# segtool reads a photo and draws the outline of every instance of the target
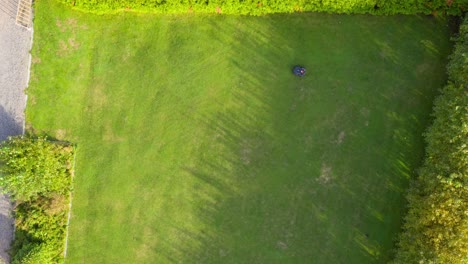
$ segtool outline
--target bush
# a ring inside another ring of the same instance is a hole
[[[11,138],[0,146],[0,158],[1,170],[0,185],[16,200],[15,213],[15,239],[13,243],[11,252],[12,258],[12,263],[62,263],[64,259],[64,249],[69,208],[69,201],[72,179],[72,163],[74,152],[73,148],[67,144],[50,142],[45,138],[35,139],[23,136]]]
[[[11,264],[44,264],[59,263],[55,259],[56,251],[55,253],[54,247],[48,244],[44,243],[31,243],[26,245],[18,255],[12,260]]]
[[[468,263],[468,57],[468,15],[460,29],[460,35],[450,62],[448,66],[449,84],[443,88],[440,96],[436,99],[434,107],[434,122],[425,135],[427,145],[425,162],[408,194],[409,209],[398,244],[399,248],[394,263]]]
[[[16,225],[15,236],[15,240],[12,247],[12,263],[59,263],[63,261],[64,246],[66,234],[66,229],[68,209],[68,199],[60,195],[57,195],[53,198],[48,198],[42,197],[32,202],[25,202],[18,205],[15,210],[15,221]]]
[[[462,0],[454,0],[452,1],[442,0],[333,0],[58,0],[79,10],[96,13],[110,13],[125,10],[144,12],[163,13],[188,13],[192,12],[201,13],[247,14],[254,15],[260,15],[274,13],[285,13],[311,11],[318,12],[341,13],[353,13],[388,14],[413,14],[418,13],[429,14],[438,12],[442,12],[454,15],[460,14],[466,6],[466,1]]]
[[[25,137],[14,137],[1,145],[0,150],[0,186],[10,194],[15,200],[24,201],[28,201],[36,198],[41,195],[46,196],[53,192],[58,192],[65,193],[69,191],[70,185],[70,175],[72,151],[72,147],[52,143],[43,138],[34,139]]]

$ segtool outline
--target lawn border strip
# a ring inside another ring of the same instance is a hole
[[[27,75],[26,82],[26,86],[24,91],[25,98],[24,107],[23,118],[22,131],[22,135],[24,135],[26,130],[25,128],[26,126],[26,110],[28,99],[27,89],[29,88],[30,82],[31,73],[32,59],[32,51],[34,39],[34,27],[33,29],[34,24],[35,23],[31,22],[31,27],[29,31],[31,32],[31,38],[29,50]],[[30,18],[33,19],[33,18],[34,17]]]
[[[65,236],[65,242],[63,255],[64,257],[64,262],[66,262],[66,258],[67,254],[68,244],[69,230],[71,215],[72,206],[73,194],[74,178],[75,174],[76,162],[77,150],[78,148],[76,144],[72,147],[74,148],[74,152],[72,168],[71,173],[71,180],[70,184],[71,186],[69,196],[70,201],[69,202],[69,206],[67,220]]]

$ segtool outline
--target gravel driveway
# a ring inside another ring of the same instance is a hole
[[[27,86],[29,75],[30,56],[29,52],[31,47],[32,35],[32,30],[28,30],[16,25],[10,13],[4,12],[0,9],[0,140],[5,140],[8,136],[21,134],[23,133],[24,113],[26,98],[24,91]],[[11,216],[11,203],[7,196],[0,195],[0,263],[9,263],[9,257],[7,252],[13,237],[14,222]],[[6,1],[0,0],[0,6]]]

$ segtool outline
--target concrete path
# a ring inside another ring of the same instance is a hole
[[[22,134],[24,125],[24,111],[26,103],[26,96],[24,91],[27,86],[29,77],[30,51],[32,39],[32,31],[15,24],[14,4],[17,5],[16,1],[6,0],[0,0],[0,140],[5,140],[9,136]],[[14,225],[14,221],[11,214],[12,204],[6,195],[0,195],[0,263],[9,263],[9,257],[8,252],[13,237]]]

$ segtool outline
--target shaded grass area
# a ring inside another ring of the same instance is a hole
[[[309,263],[379,263],[389,260],[404,210],[403,193],[423,154],[422,133],[427,124],[433,97],[445,80],[444,69],[450,46],[446,23],[432,18],[409,16],[382,17],[311,14],[280,15],[261,17],[213,16],[162,16],[127,14],[111,16],[90,16],[70,11],[52,1],[42,0],[36,2],[34,61],[26,119],[36,131],[75,142],[79,145],[67,263]],[[308,75],[300,80],[290,73],[294,64],[307,66]]]

